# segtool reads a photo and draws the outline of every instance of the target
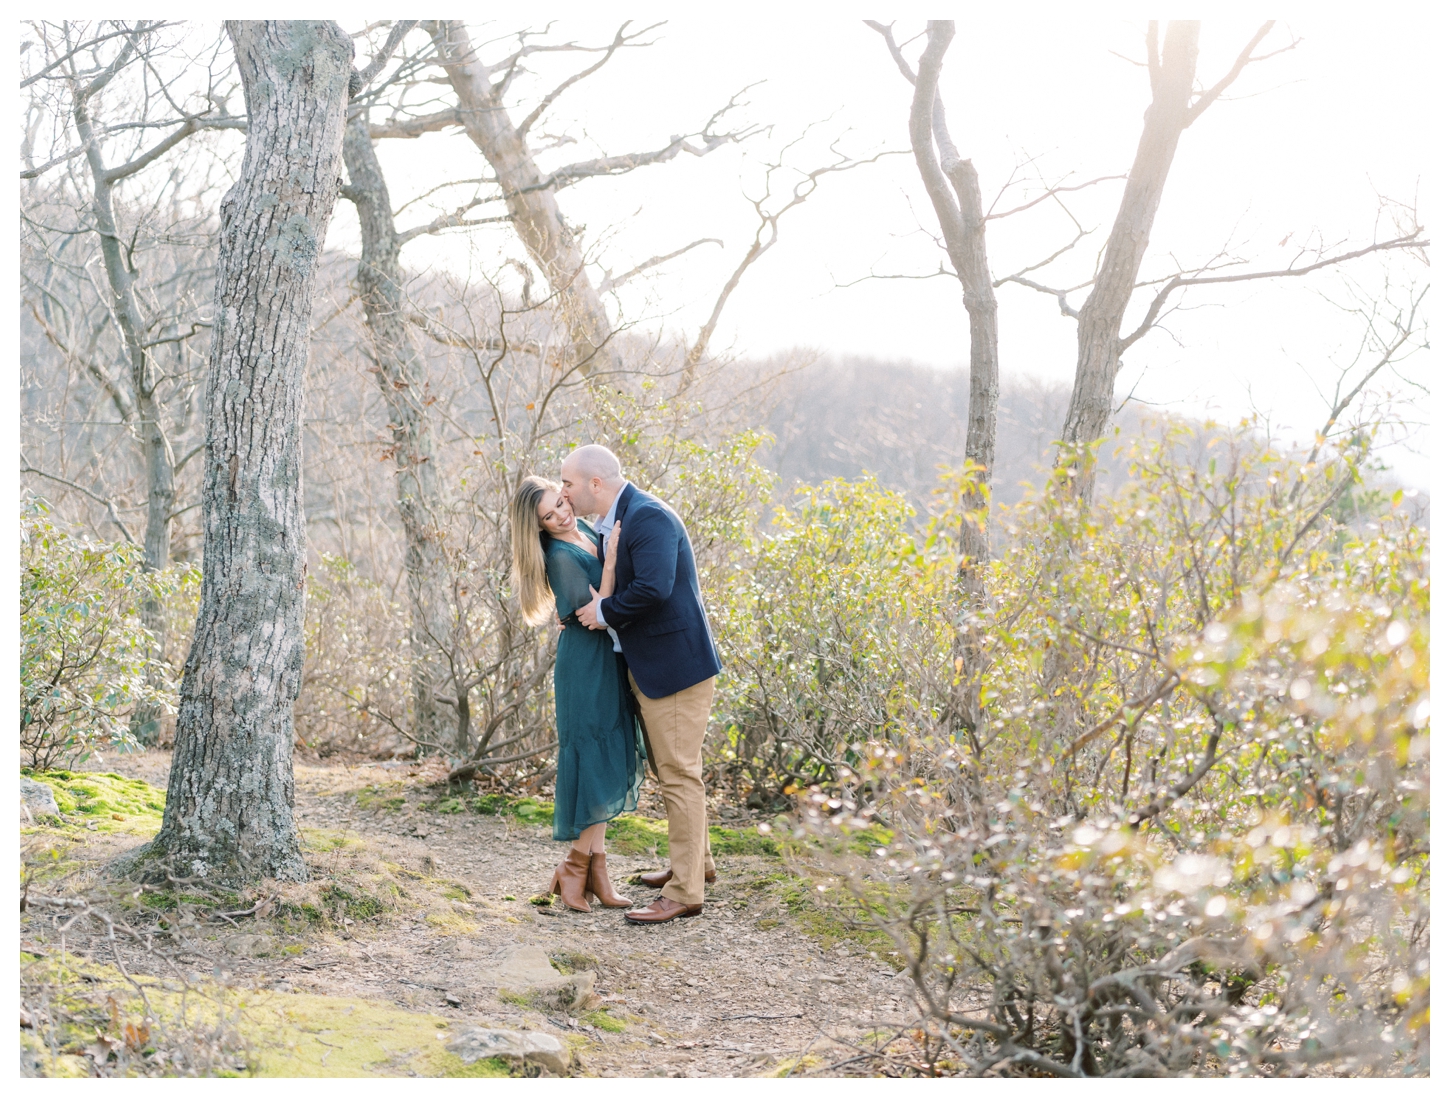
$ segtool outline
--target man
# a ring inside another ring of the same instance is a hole
[[[702,767],[702,747],[714,692],[714,678],[722,667],[706,618],[690,542],[682,521],[666,504],[624,480],[617,456],[603,446],[585,445],[571,452],[561,470],[563,491],[575,513],[603,515],[599,528],[606,535],[621,522],[613,596],[595,599],[577,611],[578,620],[591,629],[609,629],[623,653],[666,804],[671,867],[641,878],[647,885],[662,886],[661,895],[646,908],[626,912],[626,919],[639,924],[661,923],[702,912],[705,882],[715,876],[709,841]]]

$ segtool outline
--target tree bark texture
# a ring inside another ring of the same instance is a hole
[[[361,112],[348,123],[343,147],[349,182],[346,195],[356,205],[361,229],[361,253],[357,280],[369,332],[376,376],[388,411],[397,486],[397,506],[403,526],[413,662],[414,735],[420,742],[441,747],[463,736],[454,749],[465,754],[470,750],[463,724],[438,703],[439,692],[450,687],[449,665],[442,653],[451,645],[452,619],[448,602],[451,581],[441,541],[441,497],[435,459],[436,448],[431,420],[427,413],[422,363],[408,323],[399,254],[402,246],[395,227],[388,189],[369,134],[367,116]]]
[[[1152,100],[1146,112],[1141,137],[1113,228],[1105,245],[1094,284],[1078,315],[1078,354],[1074,386],[1062,434],[1075,475],[1075,492],[1082,500],[1091,500],[1094,478],[1093,461],[1082,450],[1103,437],[1113,411],[1114,386],[1122,351],[1121,326],[1148,246],[1155,217],[1182,132],[1190,121],[1189,110],[1198,53],[1199,23],[1194,21],[1169,21],[1159,60],[1157,23],[1150,25],[1148,47]]]
[[[437,46],[441,64],[458,99],[462,126],[493,169],[516,233],[534,263],[545,274],[569,332],[577,368],[585,374],[617,369],[620,361],[611,343],[612,330],[602,299],[588,275],[580,242],[560,211],[554,190],[537,166],[524,136],[515,126],[487,68],[476,55],[461,21],[434,21],[426,24]]]
[[[353,45],[333,21],[231,21],[226,24],[241,77],[250,121],[239,178],[222,202],[214,323],[206,394],[207,426],[203,496],[204,549],[201,606],[182,681],[175,749],[162,828],[143,860],[173,860],[178,873],[232,882],[263,877],[306,879],[293,813],[293,709],[302,673],[306,535],[301,482],[302,398],[317,261],[338,192]]]

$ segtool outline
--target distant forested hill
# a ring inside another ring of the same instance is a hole
[[[823,359],[787,375],[773,390],[767,425],[776,443],[762,452],[762,461],[782,478],[784,485],[872,473],[886,486],[905,492],[920,509],[929,502],[943,464],[957,465],[963,460],[969,393],[967,370],[940,370],[907,361],[842,356]],[[1070,391],[1068,386],[1012,377],[1003,381],[1000,397],[997,454],[993,485],[995,500],[1009,504],[1022,498],[1024,481],[1038,486],[1063,420]],[[1107,484],[1116,483],[1116,470],[1109,470]]]

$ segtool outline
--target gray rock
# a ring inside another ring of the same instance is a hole
[[[504,1057],[532,1062],[559,1076],[567,1075],[570,1061],[569,1052],[557,1038],[542,1033],[494,1029],[472,1028],[460,1033],[446,1048],[468,1063],[491,1057]]]
[[[585,972],[565,976],[553,968],[546,953],[539,946],[517,946],[503,955],[495,965],[480,974],[480,983],[527,997],[542,1010],[584,1011],[598,1004],[599,999],[594,991],[595,973]]]
[[[21,805],[20,818],[28,822],[43,816],[59,817],[60,813],[52,788],[44,783],[21,777],[20,782]]]
[[[224,947],[227,952],[239,957],[261,957],[269,955],[274,949],[275,943],[271,936],[264,934],[244,934],[230,937],[224,942]]]

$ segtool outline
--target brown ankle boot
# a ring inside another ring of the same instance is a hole
[[[591,855],[571,848],[555,871],[551,885],[551,892],[560,896],[563,903],[573,910],[586,913],[592,910],[585,895],[588,884]]]
[[[607,874],[606,855],[602,852],[591,853],[586,890],[595,896],[603,906],[614,908],[628,908],[633,906],[633,902],[617,893]]]

